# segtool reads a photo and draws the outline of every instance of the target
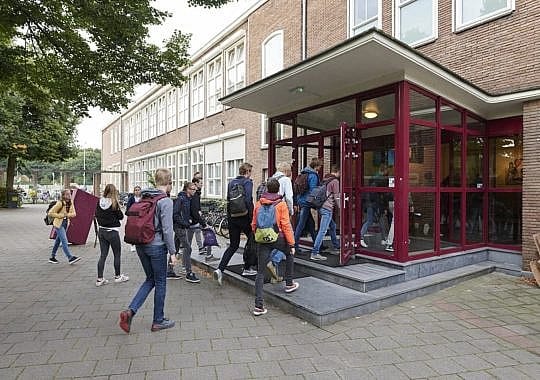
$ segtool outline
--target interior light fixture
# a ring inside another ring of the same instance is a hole
[[[289,91],[292,93],[294,93],[299,94],[304,92],[304,87],[302,86],[298,86],[293,88]]]
[[[379,115],[379,110],[377,104],[374,100],[368,100],[365,105],[364,109],[363,110],[363,116],[367,119],[373,119],[378,117]]]

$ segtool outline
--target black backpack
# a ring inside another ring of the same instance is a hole
[[[56,205],[57,201],[51,201],[48,206],[46,212],[44,219],[43,219],[46,225],[52,225],[54,220],[54,217],[49,216],[48,213],[52,207],[53,207]]]
[[[317,209],[321,208],[324,203],[328,198],[329,194],[327,192],[327,184],[336,177],[332,177],[327,180],[324,180],[320,185],[313,188],[306,198],[306,202],[309,207]]]
[[[293,192],[295,196],[299,196],[303,194],[309,190],[309,185],[308,181],[309,173],[307,172],[303,172],[297,176],[293,184]]]
[[[258,187],[256,191],[256,200],[258,201],[265,192],[267,192],[267,182],[265,181],[263,181]],[[278,180],[285,176],[283,174],[276,177],[270,177]]]
[[[231,217],[237,217],[244,216],[248,214],[248,209],[246,204],[246,200],[245,189],[243,184],[238,182],[234,182],[231,186],[230,190],[228,194],[228,199],[227,208],[229,213]]]

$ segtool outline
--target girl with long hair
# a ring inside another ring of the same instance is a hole
[[[71,191],[68,189],[64,189],[61,194],[61,199],[49,210],[48,215],[54,218],[53,223],[56,233],[56,237],[49,262],[50,263],[57,264],[56,253],[61,243],[64,254],[68,260],[69,264],[72,264],[80,260],[80,258],[71,254],[69,250],[66,232],[70,220],[76,216],[75,208],[71,200]]]

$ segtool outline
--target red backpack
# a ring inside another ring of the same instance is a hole
[[[154,224],[154,218],[156,206],[158,201],[166,197],[165,193],[160,195],[150,196],[141,198],[140,201],[133,204],[126,213],[128,217],[125,229],[124,241],[129,244],[142,245],[151,243],[154,239],[156,230]]]

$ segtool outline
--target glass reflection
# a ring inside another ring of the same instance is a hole
[[[466,207],[467,212],[466,219],[467,217],[466,232],[466,243],[473,243],[482,242],[483,220],[482,221],[483,216],[482,212],[483,208],[483,198],[484,194],[480,192],[473,192],[467,194]]]
[[[462,224],[461,213],[461,193],[449,192],[449,193],[440,193],[440,223],[441,245],[441,249],[453,247],[460,245],[461,239]]]
[[[409,238],[410,242],[409,247],[409,253],[412,255],[432,252],[434,249],[434,221],[435,199],[435,193],[413,193],[410,194],[409,201]]]
[[[489,221],[489,238],[490,242],[502,244],[521,244],[521,228],[522,224],[521,215],[521,211],[522,193],[491,193],[489,196],[488,223]]]

